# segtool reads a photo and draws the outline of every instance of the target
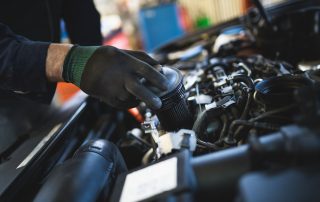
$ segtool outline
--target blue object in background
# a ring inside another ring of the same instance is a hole
[[[65,22],[62,20],[60,22],[60,40],[62,43],[66,43],[70,41],[69,40],[68,34],[66,30]]]
[[[166,4],[162,4],[154,7],[146,8],[141,9],[139,13],[139,23],[140,29],[143,39],[145,50],[148,52],[152,52],[156,48],[162,45],[183,35],[184,32],[179,21],[179,15],[177,5],[174,3],[170,3]]]

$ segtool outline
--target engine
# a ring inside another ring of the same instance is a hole
[[[221,150],[247,143],[251,135],[259,137],[279,130],[282,126],[294,123],[301,116],[297,92],[302,89],[311,88],[316,80],[310,77],[318,72],[317,65],[309,66],[309,71],[304,71],[284,61],[268,59],[260,54],[254,48],[255,40],[249,29],[239,26],[233,26],[222,31],[217,37],[215,43],[210,46],[202,41],[201,45],[197,44],[182,51],[168,54],[170,60],[163,67],[163,72],[170,81],[171,88],[160,95],[163,105],[161,109],[156,111],[146,108],[142,103],[138,109],[145,119],[140,128],[136,128],[126,133],[135,140],[131,144],[143,144],[145,148],[149,148],[143,159],[145,164],[180,149],[187,148],[197,155]]]

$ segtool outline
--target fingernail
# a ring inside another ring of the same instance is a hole
[[[169,88],[169,82],[165,81],[166,82],[161,83],[163,91],[164,90],[168,90]]]
[[[161,98],[155,97],[154,97],[152,101],[153,101],[152,104],[154,109],[160,109],[162,105],[162,103],[160,99]]]
[[[157,64],[154,66],[156,70],[157,69],[160,73],[163,73],[162,66],[161,64]]]

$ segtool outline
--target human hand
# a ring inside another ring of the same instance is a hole
[[[159,109],[161,106],[161,100],[149,89],[143,85],[141,81],[145,79],[160,90],[167,90],[167,78],[158,71],[155,67],[159,64],[144,52],[123,50],[111,46],[93,47],[86,47],[76,46],[71,49],[66,58],[63,67],[63,76],[64,80],[71,82],[80,87],[83,91],[92,96],[101,99],[113,107],[122,108],[128,108],[136,106],[138,102],[137,98],[146,103],[151,109]]]

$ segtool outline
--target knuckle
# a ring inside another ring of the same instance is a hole
[[[150,58],[150,56],[146,53],[142,51],[137,51],[138,53],[147,58]]]
[[[146,69],[148,68],[145,64],[141,63],[140,63],[137,68],[137,70],[139,73],[145,75],[143,74],[147,74],[148,70]]]
[[[140,87],[140,83],[139,85],[136,81],[132,80],[129,80],[127,84],[127,89],[132,91],[135,92],[139,91]]]

